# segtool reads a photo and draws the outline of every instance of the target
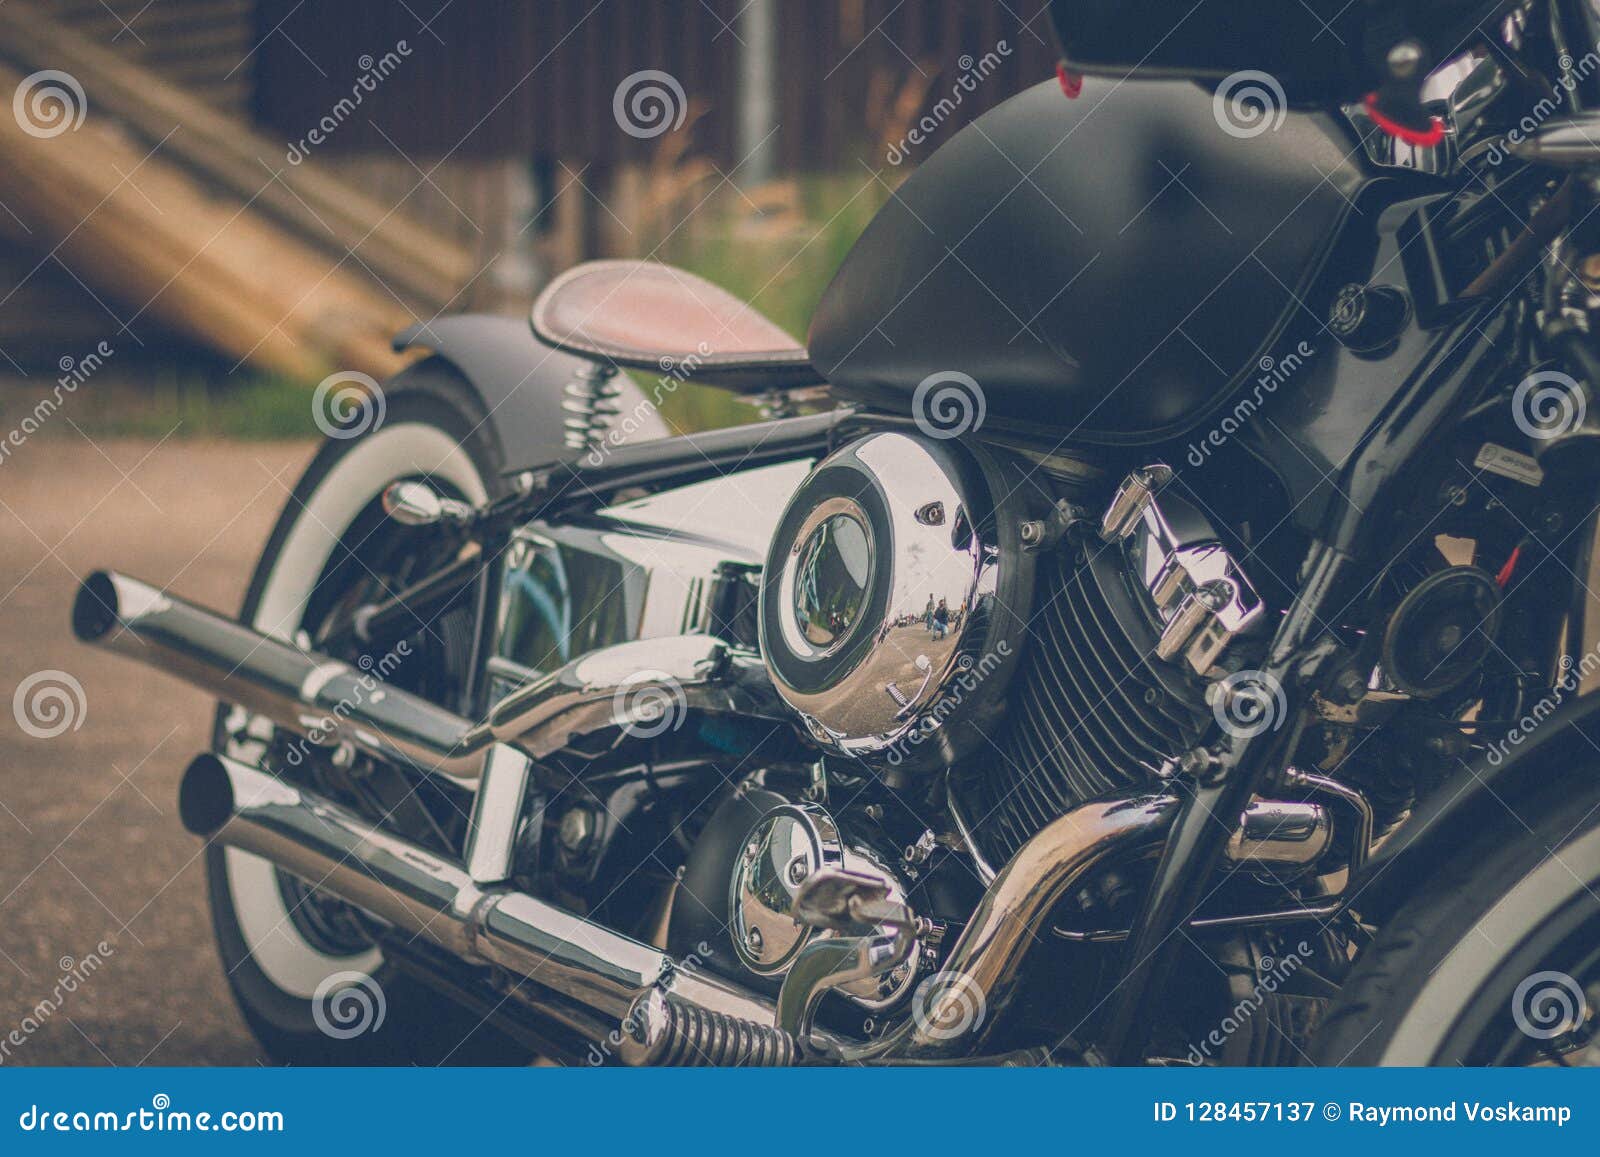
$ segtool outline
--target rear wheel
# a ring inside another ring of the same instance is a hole
[[[1313,1043],[1313,1061],[1333,1065],[1600,1065],[1596,1012],[1600,1007],[1600,787],[1589,785],[1511,803],[1517,813],[1475,835],[1398,911],[1359,960],[1329,1018]]]
[[[384,958],[368,917],[249,852],[212,846],[205,852],[214,927],[227,978],[247,1023],[272,1059],[290,1064],[471,1064],[526,1063],[528,1052]],[[257,565],[240,617],[267,634],[292,640],[302,630],[313,635],[336,605],[415,579],[420,532],[383,517],[379,499],[390,482],[423,477],[453,497],[477,503],[499,496],[501,463],[491,424],[464,383],[445,364],[431,360],[408,369],[385,387],[386,415],[376,427],[352,439],[329,438],[297,484]],[[460,637],[471,625],[440,622],[428,634],[428,647],[393,677],[410,689],[447,703],[464,676],[471,648]],[[218,711],[217,749],[251,761],[262,758],[271,729],[225,705]]]

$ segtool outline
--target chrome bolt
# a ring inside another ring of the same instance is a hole
[[[563,814],[559,824],[557,836],[562,847],[570,853],[576,853],[582,851],[593,835],[595,828],[594,817],[588,809],[576,806]]]
[[[759,929],[754,926],[747,930],[745,938],[747,948],[754,954],[760,954],[764,946],[764,939]]]
[[[1416,40],[1405,40],[1394,46],[1387,55],[1386,62],[1392,76],[1402,79],[1415,75],[1423,60],[1423,48]]]
[[[804,882],[810,873],[809,864],[803,856],[798,856],[789,862],[787,870],[788,879],[791,884],[797,886]]]

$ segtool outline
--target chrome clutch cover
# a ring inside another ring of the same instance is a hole
[[[844,447],[820,463],[794,494],[774,536],[764,571],[760,613],[762,652],[776,687],[819,744],[842,755],[912,767],[942,765],[977,745],[984,722],[997,711],[1019,647],[1021,616],[1031,599],[1031,566],[1022,557],[1011,500],[997,513],[993,496],[1017,490],[1002,483],[1001,466],[954,443],[896,433],[878,433]]]
[[[736,953],[744,965],[760,976],[777,977],[787,973],[806,944],[815,938],[834,935],[797,923],[793,917],[795,895],[802,883],[820,868],[835,868],[875,876],[884,881],[890,901],[904,902],[904,888],[878,857],[862,847],[846,847],[829,812],[815,804],[787,804],[769,811],[749,834],[734,867],[730,885],[730,931]],[[903,997],[915,978],[915,966],[910,962],[883,975],[862,979],[842,986],[840,990],[862,1007],[875,1011],[888,1007]]]

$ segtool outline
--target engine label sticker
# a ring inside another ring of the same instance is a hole
[[[1493,443],[1484,443],[1474,461],[1474,467],[1536,488],[1542,484],[1545,475],[1542,468],[1533,457]]]

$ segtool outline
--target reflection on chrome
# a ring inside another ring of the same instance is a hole
[[[1000,559],[988,480],[966,450],[896,432],[867,436],[824,460],[794,495],[769,554],[761,611],[763,650],[777,687],[817,741],[838,752],[866,758],[882,756],[915,731],[924,739],[936,732],[951,740],[949,712],[934,711],[951,682],[993,650],[991,613],[1001,566],[1029,564]]]

